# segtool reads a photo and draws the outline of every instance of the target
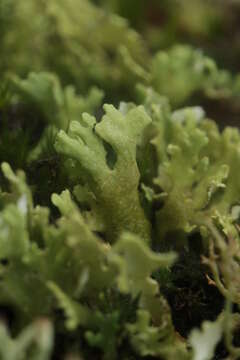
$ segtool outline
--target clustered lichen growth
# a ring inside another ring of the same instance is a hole
[[[240,131],[228,125],[222,131],[201,105],[226,103],[237,112],[240,95],[240,76],[223,69],[196,47],[179,44],[178,31],[180,26],[191,37],[214,38],[213,26],[218,27],[226,11],[227,4],[214,6],[196,1],[150,2],[153,12],[157,9],[167,17],[168,25],[162,31],[148,24],[149,19],[139,20],[144,11],[144,1],[129,1],[49,0],[31,1],[0,0],[0,163],[0,360],[99,360],[131,360],[144,359],[183,360],[240,359]],[[184,12],[195,11],[192,23]],[[144,33],[144,37],[130,26],[129,22]],[[206,30],[201,27],[203,18]]]

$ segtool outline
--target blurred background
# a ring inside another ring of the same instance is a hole
[[[91,86],[97,86],[105,92],[104,101],[118,104],[120,100],[137,101],[135,88],[138,83],[153,87],[159,94],[167,96],[173,107],[200,105],[204,107],[208,115],[216,120],[222,126],[226,124],[238,126],[240,107],[239,103],[240,85],[240,2],[236,0],[47,0],[32,1],[0,0],[0,44],[1,48],[0,67],[1,84],[6,74],[13,73],[22,78],[27,77],[30,72],[49,71],[57,75],[63,85],[73,84],[78,93],[87,94]]]
[[[75,19],[82,12],[81,7],[85,8],[87,2],[91,2],[97,6],[103,8],[108,12],[115,13],[128,20],[130,26],[138,30],[147,42],[149,47],[153,51],[159,50],[159,48],[165,48],[180,42],[188,43],[202,48],[211,56],[217,59],[219,64],[224,67],[226,66],[237,72],[239,69],[238,58],[240,51],[240,4],[239,0],[127,0],[116,0],[62,1],[58,3],[75,3]],[[26,18],[24,20],[26,29],[18,28],[18,31],[23,32],[31,28],[35,27],[37,22],[39,26],[38,31],[46,32],[48,29],[41,28],[41,24],[44,25],[45,21],[43,17],[47,15],[46,8],[49,7],[48,2],[44,0],[39,0],[36,6],[32,0],[24,0],[24,4],[16,4],[22,2],[18,2],[11,0],[0,0],[0,24],[1,28],[0,37],[1,41],[9,32],[11,27],[20,15]],[[37,34],[34,32],[29,34],[35,42]],[[55,1],[50,0],[51,8]],[[34,16],[30,18],[26,17],[30,14]],[[89,22],[94,19],[88,19]]]
[[[94,2],[98,5],[104,6],[107,10],[112,11],[128,19],[129,23],[141,33],[150,45],[152,50],[158,50],[160,47],[165,48],[180,42],[188,43],[202,48],[211,56],[217,59],[219,64],[224,67],[228,67],[235,71],[239,71],[240,39],[240,2],[237,0],[130,0],[95,0]]]

